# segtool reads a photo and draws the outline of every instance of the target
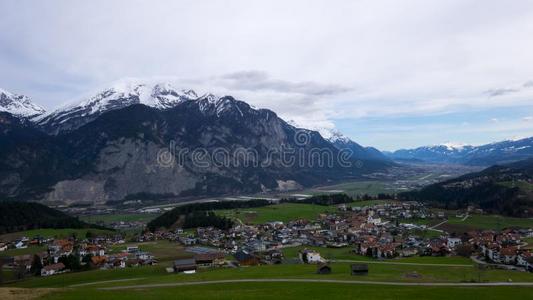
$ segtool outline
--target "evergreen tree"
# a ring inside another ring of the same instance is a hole
[[[40,256],[39,257],[36,253],[33,258],[33,260],[31,268],[31,272],[36,276],[40,276],[41,272],[41,270],[43,267],[43,265]]]

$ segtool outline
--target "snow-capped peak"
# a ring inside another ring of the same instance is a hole
[[[45,109],[33,103],[29,97],[23,95],[19,95],[0,89],[0,111],[7,112],[12,114],[18,117],[31,118],[44,114],[46,111]]]
[[[303,124],[292,119],[287,121],[288,124],[294,127],[299,128],[303,128],[319,132],[322,137],[332,143],[338,143],[336,142],[344,143],[348,143],[353,141],[335,128],[323,126],[313,126],[310,124]]]
[[[324,136],[323,135],[324,138],[333,143],[337,143],[338,142],[343,143],[347,143],[351,142],[351,139],[346,136],[339,131],[335,129],[330,129],[325,131],[328,132],[324,134],[326,135],[330,135],[326,137]],[[322,136],[322,131],[321,134]]]
[[[166,109],[171,108],[185,101],[197,99],[198,96],[194,90],[178,90],[168,83],[147,83],[133,79],[119,80],[109,87],[100,91],[93,96],[85,98],[81,101],[61,107],[55,111],[48,115],[40,118],[40,122],[48,122],[55,119],[64,121],[71,116],[84,117],[89,115],[100,114],[109,110],[120,109],[135,104],[142,104],[159,109]]]
[[[453,151],[454,150],[461,150],[465,148],[466,147],[470,146],[470,145],[462,143],[452,142],[448,142],[444,143],[437,146],[443,146],[447,148],[447,150]]]
[[[214,103],[221,98],[211,93],[206,93],[208,94],[205,94],[200,97],[199,96],[199,100],[204,99],[211,103]]]

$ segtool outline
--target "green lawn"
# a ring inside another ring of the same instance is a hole
[[[464,221],[461,221],[461,218],[449,217],[448,223],[454,225],[464,226],[471,227],[477,229],[491,229],[500,230],[507,227],[512,227],[533,228],[533,219],[519,218],[506,217],[497,215],[472,215]]]
[[[533,184],[525,181],[521,181],[513,182],[507,181],[509,182],[502,182],[499,184],[509,187],[517,187],[524,191],[528,192],[532,192],[533,190]]]
[[[352,251],[353,247],[335,248],[320,247],[302,246],[296,247],[290,247],[282,249],[283,254],[286,259],[297,258],[299,251],[303,249],[307,249],[314,250],[319,252],[323,258],[330,260],[366,260],[371,261],[372,259],[368,257],[354,254]]]
[[[113,234],[113,231],[103,230],[91,228],[87,229],[77,229],[68,228],[64,229],[36,229],[24,231],[5,234],[0,236],[0,240],[14,240],[23,237],[28,237],[30,238],[38,236],[45,237],[51,237],[62,238],[70,236],[74,234],[78,237],[84,237],[88,231],[98,235]]]
[[[165,274],[164,267],[170,264],[163,263],[158,266],[150,267],[127,268],[120,270],[97,270],[78,273],[70,273],[43,278],[30,278],[14,285],[21,287],[65,287],[75,284],[97,282],[92,287],[115,286],[119,285],[134,286],[140,284],[170,283],[184,281],[197,281],[235,279],[270,278],[300,278],[319,279],[325,276],[316,274],[316,265],[293,264],[271,265],[252,267],[209,269],[201,269],[198,273],[190,275],[178,274]],[[326,248],[322,255],[340,259],[369,260],[369,275],[360,277],[351,276],[349,272],[350,263],[332,263],[332,273],[326,277],[333,279],[402,282],[468,282],[472,281],[493,282],[533,282],[533,274],[524,272],[501,270],[481,270],[474,266],[467,259],[452,257],[414,257],[381,262],[373,261],[369,258],[351,255],[347,256],[338,249],[331,249],[329,255]],[[443,264],[443,266],[412,265],[407,263]],[[124,279],[135,279],[131,281],[115,282],[100,282],[110,280],[121,280]],[[415,272],[419,274],[420,278],[413,278],[406,276]],[[287,256],[296,256],[294,252],[285,252]],[[465,266],[449,266],[444,264],[460,264]]]
[[[159,262],[167,261],[171,261],[180,258],[188,257],[192,257],[194,255],[192,253],[186,252],[184,247],[179,244],[175,242],[171,242],[166,240],[161,240],[157,241],[140,243],[131,243],[115,245],[111,247],[111,253],[117,253],[127,249],[128,246],[137,246],[143,251],[149,252],[154,255]]]
[[[44,246],[29,246],[28,248],[22,249],[11,249],[4,251],[0,252],[0,257],[18,256],[19,255],[32,254],[39,253],[47,250],[45,249],[48,249]]]
[[[92,289],[69,289],[59,292],[53,292],[42,298],[48,300],[73,299],[109,299],[113,300],[132,299],[148,300],[153,299],[204,299],[208,300],[217,299],[295,299],[349,299],[378,300],[425,299],[429,300],[466,299],[482,299],[486,300],[505,299],[531,299],[531,288],[521,287],[470,287],[466,288],[452,287],[411,287],[389,286],[358,285],[327,283],[232,283],[230,284],[219,284],[196,286],[183,286],[177,287],[108,291],[103,291]]]
[[[138,213],[134,214],[107,214],[97,215],[83,216],[79,218],[86,222],[95,224],[100,222],[106,224],[123,221],[126,222],[133,222],[137,221],[146,223],[160,215],[158,214],[145,214]]]
[[[272,221],[278,221],[285,222],[298,219],[305,219],[312,220],[317,218],[320,213],[331,213],[337,210],[335,206],[323,206],[310,204],[288,203],[283,203],[281,204],[271,205],[263,207],[241,209],[221,210],[217,211],[218,214],[237,219],[250,224],[260,224]]]
[[[473,263],[470,259],[461,257],[434,257],[428,256],[424,257],[414,256],[416,257],[397,258],[380,261],[366,256],[357,255],[351,252],[352,247],[336,248],[319,247],[301,246],[293,247],[283,248],[282,251],[286,259],[297,258],[300,250],[305,249],[311,249],[319,252],[321,256],[328,260],[356,260],[374,262],[384,262],[407,263],[443,264],[450,264],[473,265]]]
[[[326,191],[333,191],[337,192],[341,191],[351,196],[355,196],[365,194],[372,195],[376,195],[379,193],[394,193],[395,189],[391,183],[380,181],[357,181],[355,182],[351,182],[345,183],[324,187],[318,189],[314,189],[304,190],[303,193],[322,194]]]

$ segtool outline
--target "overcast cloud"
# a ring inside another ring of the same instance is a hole
[[[358,142],[384,149],[392,149],[453,141],[478,144],[512,137],[533,135],[533,122],[525,121],[533,115],[533,1],[470,1],[466,0],[426,1],[192,1],[47,1],[1,0],[0,5],[0,88],[31,96],[35,102],[52,110],[61,103],[71,101],[124,77],[170,80],[183,87],[234,95],[258,107],[273,109],[283,117],[308,126],[336,127]]]

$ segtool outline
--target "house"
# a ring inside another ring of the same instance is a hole
[[[240,265],[259,265],[260,263],[260,259],[256,256],[249,253],[243,250],[239,251],[234,254],[235,259],[239,262]]]
[[[324,262],[324,260],[321,256],[319,252],[312,250],[305,249],[300,251],[299,256],[300,260],[304,263],[312,264],[315,263],[319,263]]]
[[[368,265],[368,264],[351,264],[351,275],[368,275],[368,270],[369,272]]]
[[[330,274],[332,270],[330,265],[323,263],[320,264],[318,264],[317,269],[317,274]]]
[[[517,249],[516,247],[507,247],[501,249],[499,254],[500,256],[500,260],[504,262],[502,263],[509,264],[515,264],[517,257],[516,255]]]
[[[447,246],[449,249],[453,249],[462,243],[462,240],[459,238],[451,238],[451,237],[447,239]]]
[[[525,267],[527,270],[528,266],[528,259],[531,259],[532,255],[531,252],[527,251],[523,252],[518,255],[517,256],[516,264],[519,266]]]
[[[62,271],[65,269],[65,265],[62,263],[58,263],[54,264],[48,265],[41,269],[41,276],[49,276],[60,273]]]
[[[15,243],[15,248],[18,249],[24,249],[28,247],[26,243],[22,241],[19,241]]]
[[[140,251],[139,247],[137,246],[128,246],[126,250],[128,254],[129,253],[135,253]]]
[[[175,260],[174,263],[174,271],[180,273],[178,272],[182,272],[186,274],[191,274],[195,273],[197,269],[197,265],[195,259],[193,258],[186,258],[188,259],[183,259]]]
[[[106,263],[107,259],[107,257],[105,256],[92,256],[91,259],[91,263],[93,266],[97,266],[97,267],[102,265]]]
[[[210,253],[206,253],[196,254],[194,257],[195,260],[197,265],[201,267],[209,267],[217,265],[221,265],[224,264],[224,257],[225,259],[224,253],[218,252],[212,252]]]

